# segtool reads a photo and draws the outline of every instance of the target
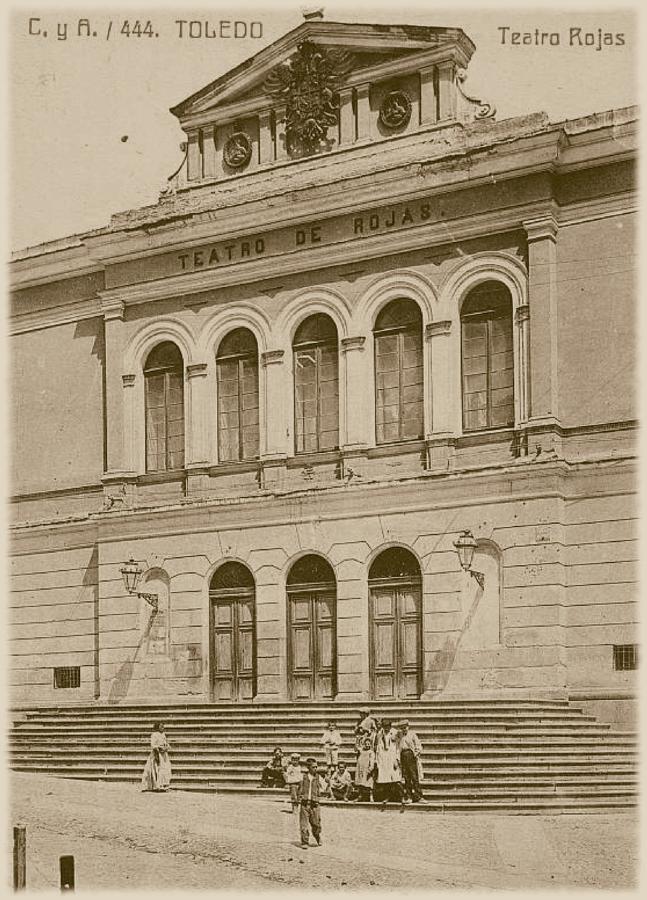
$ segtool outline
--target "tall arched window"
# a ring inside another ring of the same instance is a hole
[[[338,336],[334,322],[326,314],[315,314],[304,320],[296,331],[293,342],[295,410],[295,449],[297,453],[333,449],[337,448],[339,443],[338,353]]]
[[[238,328],[228,334],[220,343],[217,354],[217,371],[218,457],[221,462],[253,459],[259,454],[259,398],[258,375],[258,347],[254,336],[247,328]]]
[[[463,425],[465,432],[514,425],[512,300],[509,291],[502,283],[491,281],[477,286],[466,297],[461,310]]]
[[[144,368],[146,435],[146,472],[182,469],[184,465],[184,392],[183,388],[184,370],[182,355],[174,343],[167,341],[157,345],[148,355]]]
[[[424,434],[422,315],[415,301],[405,299],[390,301],[381,311],[376,320],[374,330],[375,352],[376,406],[376,442],[380,444],[422,438]]]

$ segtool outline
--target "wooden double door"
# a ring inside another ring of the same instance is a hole
[[[256,692],[256,650],[254,604],[254,593],[232,592],[223,592],[222,596],[212,597],[211,604],[211,679],[212,697],[214,701],[229,701],[252,700]]]
[[[326,699],[334,697],[337,691],[336,605],[336,594],[334,590],[305,589],[288,592],[288,665],[290,698],[294,700]]]
[[[408,582],[372,584],[370,588],[370,675],[372,696],[376,699],[398,698],[419,698],[422,690],[421,590],[420,584]]]

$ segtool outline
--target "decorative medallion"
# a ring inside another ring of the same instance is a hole
[[[239,169],[247,166],[251,159],[252,153],[252,140],[249,135],[244,132],[240,131],[232,134],[227,140],[223,149],[223,158],[225,163],[232,168]]]
[[[326,147],[328,139],[328,128],[336,124],[339,102],[336,91],[342,79],[351,69],[353,62],[352,54],[343,50],[325,49],[305,40],[297,46],[297,51],[288,64],[280,64],[268,76],[263,86],[266,93],[286,103],[286,134],[287,152],[293,156],[311,155]]]
[[[409,123],[411,116],[412,108],[411,101],[407,93],[402,90],[397,90],[387,93],[382,102],[379,114],[379,120],[387,129],[394,129],[404,127]]]

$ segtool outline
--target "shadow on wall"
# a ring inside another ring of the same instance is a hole
[[[477,582],[477,589],[473,601],[460,631],[451,633],[446,639],[442,647],[434,653],[432,662],[429,668],[428,678],[427,682],[429,691],[442,691],[446,686],[454,666],[455,658],[463,638],[469,629],[484,592],[483,588]]]
[[[156,616],[156,611],[152,610],[145,628],[136,647],[132,659],[125,660],[120,667],[112,681],[108,697],[108,703],[118,703],[126,697],[129,691],[137,658],[142,647],[147,641]]]

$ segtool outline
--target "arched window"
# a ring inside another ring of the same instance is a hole
[[[184,465],[184,420],[183,359],[178,347],[169,340],[157,345],[148,355],[144,368],[145,392],[146,442],[146,472],[182,469]]]
[[[338,448],[339,440],[338,357],[338,337],[335,325],[328,315],[315,314],[304,320],[296,331],[293,342],[295,410],[295,449],[297,453]]]
[[[422,603],[420,567],[415,556],[405,548],[396,547],[380,552],[369,569],[370,668],[371,694],[377,699],[420,697],[422,690]]]
[[[288,608],[288,667],[290,697],[295,700],[330,698],[335,696],[337,689],[336,606],[336,583],[333,569],[325,559],[314,553],[300,558],[292,567],[287,578]]]
[[[376,442],[380,444],[422,438],[424,434],[422,316],[419,308],[414,301],[406,299],[390,301],[381,311],[376,320],[374,329],[376,394]]]
[[[482,284],[470,291],[462,306],[461,313],[463,426],[465,432],[514,425],[512,300],[509,291],[502,283],[491,281]]]
[[[257,457],[259,452],[259,399],[258,376],[258,347],[254,336],[247,328],[238,328],[229,333],[221,342],[217,354],[217,375],[218,457],[220,462],[247,460]]]
[[[212,694],[214,700],[232,701],[253,699],[256,693],[255,583],[252,574],[241,562],[229,561],[220,566],[213,575],[209,587],[211,632],[210,651],[210,671]]]

